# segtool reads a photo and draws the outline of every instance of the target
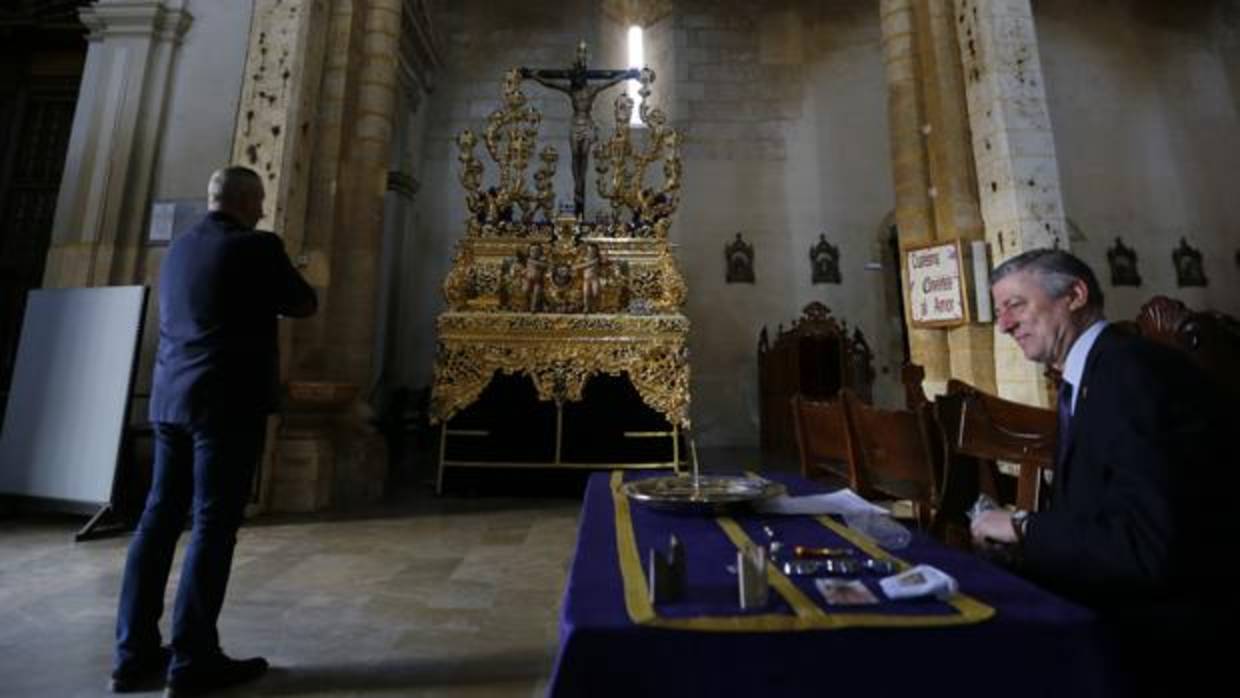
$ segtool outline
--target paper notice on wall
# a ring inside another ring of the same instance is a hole
[[[205,199],[172,199],[155,201],[152,205],[148,233],[148,243],[157,245],[168,244],[179,234],[197,223],[207,212],[207,203]]]
[[[960,324],[967,321],[964,287],[963,270],[959,244],[955,241],[909,250],[906,254],[906,274],[910,315],[914,325],[937,326]]]
[[[150,242],[167,242],[172,239],[177,205],[173,202],[158,202],[152,205],[148,238]]]

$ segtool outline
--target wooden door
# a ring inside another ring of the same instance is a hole
[[[0,398],[7,398],[27,292],[41,285],[86,50],[85,30],[77,21],[72,6],[83,3],[20,3],[0,15]],[[0,399],[0,412],[7,400]]]

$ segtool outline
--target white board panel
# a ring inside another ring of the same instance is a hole
[[[110,499],[130,391],[147,290],[142,286],[60,289],[36,289],[29,293],[0,442],[0,493],[85,503],[106,504]]]

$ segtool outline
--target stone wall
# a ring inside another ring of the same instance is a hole
[[[48,286],[68,286],[143,283],[155,286],[166,245],[146,239],[152,202],[193,200],[205,206],[206,182],[213,170],[229,163],[249,37],[253,0],[222,3],[211,0],[144,0],[140,2],[104,1],[91,6],[82,17],[92,28],[91,52],[75,117],[74,133],[57,207],[57,224],[44,283]],[[140,395],[149,392],[152,359],[157,338],[157,295],[151,293],[135,390]],[[139,400],[135,413],[146,408]]]
[[[693,323],[694,424],[703,445],[753,444],[757,437],[756,337],[761,327],[791,322],[806,303],[817,299],[864,332],[876,353],[878,403],[897,404],[901,333],[892,263],[885,246],[894,198],[878,0],[803,1],[679,0],[647,28],[647,61],[659,74],[654,97],[685,135],[683,205],[671,234],[691,293],[686,311]],[[1131,318],[1144,300],[1159,293],[1240,316],[1240,206],[1231,173],[1240,156],[1240,1],[1169,3],[1158,0],[1038,0],[1033,13],[1070,246],[1100,271],[1112,318]],[[106,0],[93,7],[95,33],[58,210],[47,284],[155,282],[164,248],[144,240],[151,200],[201,200],[208,173],[230,160],[249,45],[254,0]],[[400,258],[387,277],[394,294],[385,311],[385,383],[422,386],[430,381],[440,289],[465,217],[453,138],[464,127],[479,129],[499,100],[501,75],[511,66],[568,67],[579,39],[590,42],[594,67],[624,67],[624,21],[596,0],[501,2],[464,1],[440,4],[445,64],[417,117],[391,126],[402,136],[366,162],[410,175],[420,185],[411,214],[395,227],[389,253]],[[331,235],[343,221],[335,200],[338,168],[351,155],[354,115],[342,90],[359,69],[363,43],[348,41],[358,54],[329,54],[315,117],[317,158],[309,178],[305,229],[280,231],[317,255],[347,257],[352,241]],[[571,190],[567,137],[571,112],[566,97],[530,83],[525,90],[544,115],[542,136],[562,153],[555,187],[565,201]],[[349,324],[338,317],[361,305],[340,284],[335,287],[336,314],[299,325],[306,345],[365,364],[366,337],[337,353],[323,340]],[[725,284],[723,248],[739,231],[756,247],[756,284]],[[808,252],[821,233],[841,250],[842,285],[812,285]],[[1117,235],[1138,252],[1142,287],[1112,287],[1105,258]],[[1178,288],[1170,256],[1182,238],[1204,253],[1208,287]],[[340,43],[366,24],[333,1],[328,34]],[[608,123],[615,87],[596,101],[596,122]],[[138,389],[145,389],[154,334],[147,331]],[[369,218],[366,204],[351,211]]]
[[[253,0],[222,3],[209,0],[198,0],[187,5],[195,20],[184,38],[173,71],[168,114],[163,133],[154,186],[154,198],[163,200],[174,199],[205,198],[207,180],[213,170],[230,163],[233,132],[237,117],[243,71],[246,61]]]
[[[875,351],[879,401],[893,405],[901,400],[897,379],[902,352],[891,264],[884,257],[888,232],[883,222],[893,207],[877,0],[780,4],[778,8],[738,2],[681,2],[646,31],[647,60],[658,73],[654,97],[685,135],[683,202],[671,235],[688,282],[694,376],[692,417],[701,445],[757,443],[756,336],[763,325],[789,324],[811,300],[823,301],[841,318],[862,329]],[[465,214],[452,139],[463,127],[478,129],[498,101],[502,72],[511,66],[568,67],[579,38],[591,43],[593,67],[624,67],[624,26],[599,11],[596,3],[579,0],[570,3],[528,2],[518,8],[478,2],[452,3],[441,19],[448,46],[438,88],[429,100],[415,236],[405,244],[400,331],[402,348],[393,352],[394,378],[409,385],[429,384],[434,348],[434,318],[442,307],[440,291]],[[544,114],[542,132],[562,153],[556,189],[563,201],[571,195],[567,142],[569,107],[565,96],[528,84],[526,91]],[[739,231],[756,247],[757,284],[724,284],[724,247]],[[841,250],[843,285],[812,285],[809,250],[821,233]],[[596,123],[609,122],[612,91],[595,102]],[[885,265],[878,272],[866,267],[872,261]]]
[[[1240,316],[1240,197],[1236,197],[1235,168],[1240,159],[1240,103],[1237,96],[1236,3],[1230,2],[1165,3],[1148,0],[1081,2],[1074,0],[1041,0],[1034,5],[1066,213],[1073,226],[1072,248],[1098,270],[1111,318],[1132,318],[1142,303],[1158,293],[1178,298],[1195,308],[1212,308]],[[1114,287],[1110,282],[1106,253],[1118,236],[1138,253],[1141,287]],[[1202,252],[1208,287],[1178,288],[1171,254],[1182,238]]]
[[[894,206],[886,118],[886,100],[877,2],[753,4],[694,2],[678,3],[676,39],[681,79],[677,81],[676,121],[686,134],[684,204],[672,233],[689,287],[695,430],[701,443],[747,445],[756,441],[758,419],[756,342],[760,328],[790,324],[809,301],[823,301],[841,319],[861,328],[875,352],[876,401],[891,406],[901,401],[897,380],[903,355],[892,259],[888,261],[886,217]],[[724,247],[739,231],[755,248],[755,284],[725,284]],[[840,250],[842,285],[812,284],[809,252],[821,233]],[[873,261],[884,265],[880,271],[866,268]]]

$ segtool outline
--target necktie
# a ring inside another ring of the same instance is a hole
[[[1073,386],[1066,381],[1062,381],[1059,388],[1057,406],[1057,423],[1058,429],[1056,455],[1056,463],[1057,469],[1063,465],[1066,455],[1072,416],[1072,402]]]

